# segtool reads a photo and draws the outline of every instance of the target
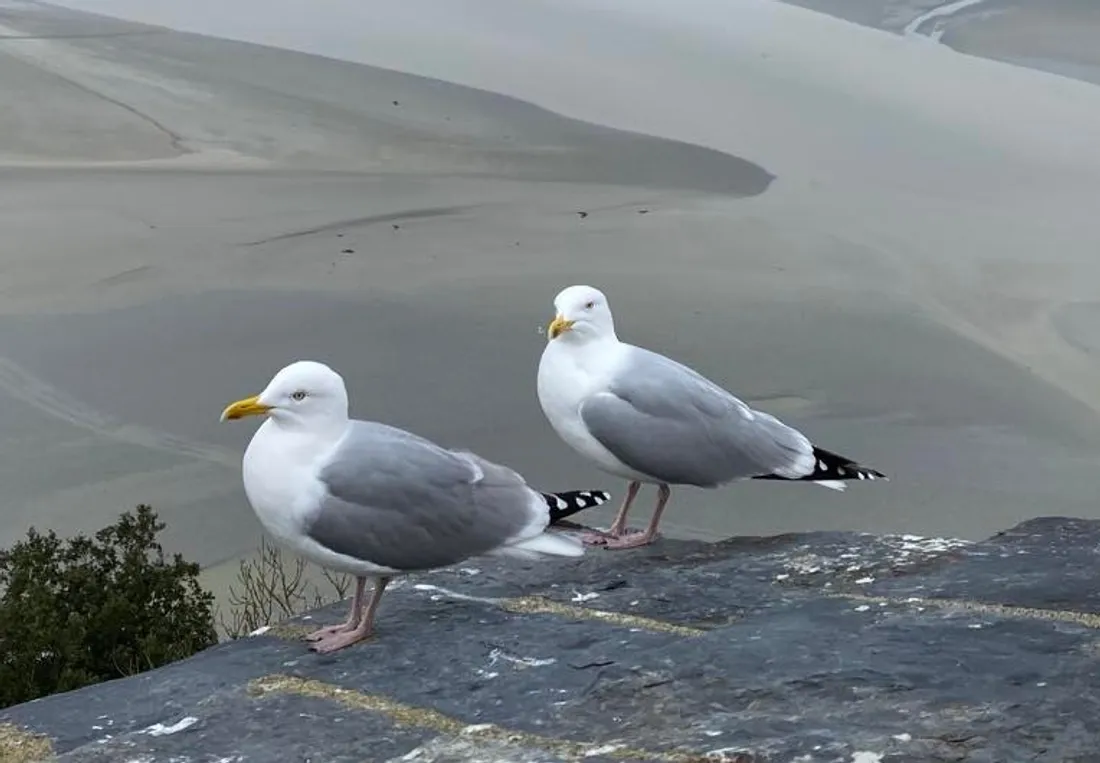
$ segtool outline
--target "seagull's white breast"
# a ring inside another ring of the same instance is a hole
[[[635,471],[623,463],[589,433],[580,413],[581,404],[591,396],[608,389],[608,384],[622,360],[623,346],[617,341],[602,342],[579,346],[560,340],[549,341],[541,357],[538,373],[537,389],[540,405],[552,427],[563,441],[602,470],[629,480],[652,481],[650,477]]]
[[[305,546],[313,546],[304,535],[306,516],[311,507],[315,506],[322,490],[317,474],[316,466],[319,457],[326,456],[333,446],[317,442],[316,438],[284,431],[270,418],[258,429],[245,452],[242,463],[242,477],[247,498],[263,527],[279,542],[308,557],[314,556]]]

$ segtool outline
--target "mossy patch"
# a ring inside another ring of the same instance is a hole
[[[640,749],[618,741],[600,742],[584,742],[540,735],[490,724],[470,724],[431,709],[413,706],[384,696],[355,691],[316,680],[284,675],[270,675],[251,681],[248,691],[253,695],[287,694],[334,701],[346,707],[385,715],[398,725],[426,729],[450,737],[458,736],[497,742],[549,752],[569,760],[581,761],[595,755],[620,760],[642,760],[654,763],[711,763],[721,760],[751,763],[755,758],[740,752],[736,758],[723,758],[692,751],[657,751]]]
[[[11,724],[0,724],[0,760],[4,763],[38,763],[55,759],[52,744],[48,737],[29,732]]]

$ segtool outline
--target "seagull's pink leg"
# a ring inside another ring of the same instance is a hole
[[[647,528],[643,533],[638,531],[621,533],[617,536],[606,541],[606,548],[619,550],[638,547],[650,544],[658,538],[658,527],[660,519],[671,493],[670,485],[660,484],[658,492],[658,502]]]
[[[314,651],[320,653],[330,653],[359,642],[370,637],[373,632],[375,614],[385,589],[392,578],[386,577],[379,577],[376,581],[373,595],[359,624],[352,630],[332,634],[322,638],[310,647]]]
[[[631,481],[628,485],[628,489],[615,519],[607,532],[590,532],[582,536],[582,541],[587,545],[603,545],[608,543],[610,539],[617,538],[623,534],[626,528],[626,519],[630,508],[641,486],[641,482]]]
[[[334,634],[352,631],[358,626],[362,617],[363,601],[366,579],[362,577],[356,577],[356,589],[348,619],[345,623],[324,627],[305,636],[305,640],[313,642],[321,640]]]

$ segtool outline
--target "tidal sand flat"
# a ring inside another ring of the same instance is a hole
[[[1100,84],[1100,46],[1096,46],[1096,35],[1100,27],[1100,6],[1090,0],[783,0],[791,4],[828,14],[860,24],[915,38],[923,38],[946,45],[958,51]]]
[[[612,299],[621,337],[675,356],[832,448],[888,473],[892,482],[835,493],[812,486],[762,484],[679,492],[661,527],[670,535],[709,537],[818,529],[981,536],[1036,514],[1100,515],[1093,496],[1100,441],[1100,364],[1085,343],[1100,295],[1094,244],[1100,233],[1094,202],[1100,171],[1091,127],[1100,117],[1100,91],[1088,84],[985,60],[779,3],[682,4],[594,2],[439,2],[283,4],[263,15],[244,2],[217,8],[203,1],[130,5],[136,19],[190,29],[187,33],[29,3],[3,4],[0,79],[11,92],[35,92],[0,117],[0,219],[7,242],[0,252],[0,468],[8,494],[0,543],[11,543],[32,523],[65,531],[95,529],[132,503],[152,502],[168,522],[170,546],[215,569],[254,548],[260,533],[240,488],[239,459],[253,426],[216,421],[224,403],[258,391],[274,371],[297,357],[325,361],[347,378],[355,415],[383,420],[508,463],[545,488],[623,488],[562,447],[537,408],[534,376],[554,293],[569,283],[591,282]],[[127,16],[124,0],[86,0],[85,7]],[[288,50],[201,36],[198,32],[296,49]],[[73,115],[84,114],[94,129],[73,130]]]
[[[87,14],[20,4],[3,8],[2,75],[13,97],[1,136],[4,297],[0,327],[4,473],[9,492],[0,544],[12,543],[32,524],[65,532],[94,530],[137,502],[152,502],[169,524],[169,543],[207,566],[235,559],[255,546],[260,534],[240,489],[239,460],[251,428],[217,425],[223,403],[258,387],[288,359],[317,357],[357,379],[361,414],[407,423],[450,442],[484,447],[492,434],[500,459],[509,454],[508,440],[542,433],[533,394],[539,335],[565,263],[587,259],[595,245],[562,260],[563,234],[583,232],[581,211],[628,222],[665,198],[737,198],[762,193],[774,178],[764,167],[722,152],[570,120],[508,97],[332,59],[179,33]],[[527,471],[557,452],[548,433],[528,450]],[[516,411],[530,409],[528,433],[505,435]],[[501,389],[509,394],[505,406],[471,415],[470,406],[489,405]],[[580,480],[562,467],[542,479]],[[489,286],[468,304],[467,291]],[[606,221],[591,235],[607,237]]]
[[[1010,2],[1006,0],[988,0],[945,26],[940,37],[942,43],[960,51],[1084,80],[1100,86],[1100,49],[1096,36],[1100,26],[1100,6],[1087,0],[1056,0],[1040,3]]]

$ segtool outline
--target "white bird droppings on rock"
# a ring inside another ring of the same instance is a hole
[[[726,761],[730,762],[735,761],[742,760],[745,755],[751,752],[743,747],[731,747],[712,750],[707,752],[704,757],[710,760],[719,761]]]
[[[465,727],[460,731],[464,735],[479,734],[494,728],[493,724],[484,723],[482,724],[473,724]]]
[[[495,665],[498,661],[503,660],[512,664],[519,668],[541,667],[551,665],[558,661],[554,658],[534,658],[508,654],[500,649],[493,649],[489,655],[489,662],[490,666]]]
[[[438,601],[444,598],[448,598],[461,601],[477,602],[494,605],[499,604],[498,600],[489,598],[473,596],[460,593],[443,587],[430,584],[415,584],[413,587],[414,590],[425,592],[437,592],[428,597],[433,601]]]
[[[613,753],[622,748],[624,745],[609,744],[588,749],[583,752],[583,757],[592,757],[600,755],[605,755]]]
[[[858,751],[853,753],[851,763],[881,763],[883,756],[882,754],[868,751]]]
[[[186,716],[174,724],[167,726],[161,723],[156,723],[143,730],[151,736],[162,736],[174,734],[187,729],[198,722],[199,719],[191,716]]]
[[[956,538],[926,537],[907,534],[897,536],[893,535],[881,536],[883,541],[893,546],[897,551],[906,555],[912,554],[933,555],[940,554],[972,545],[971,541]]]

